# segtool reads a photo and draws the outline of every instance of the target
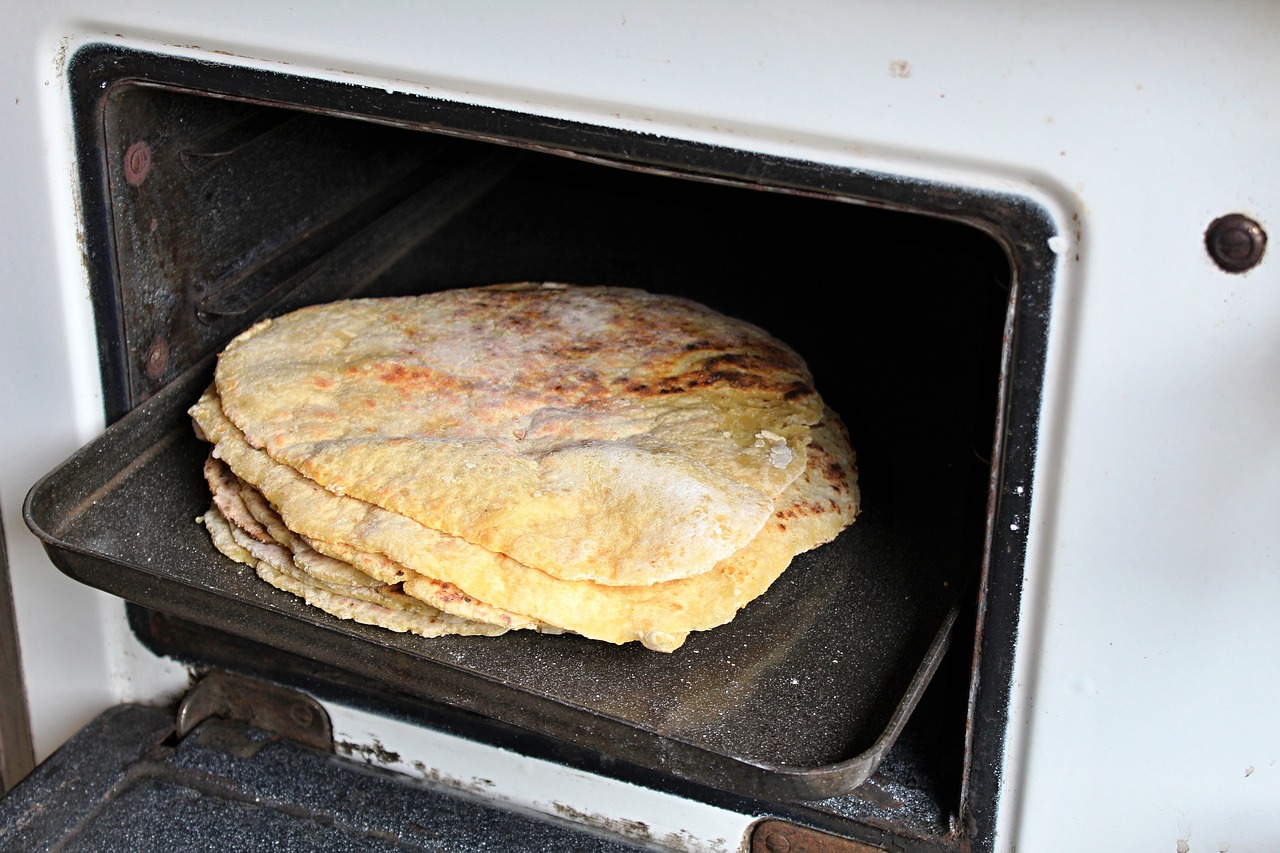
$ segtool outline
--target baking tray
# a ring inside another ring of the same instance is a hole
[[[292,652],[386,684],[400,694],[456,706],[690,781],[747,796],[779,801],[818,800],[847,793],[869,778],[890,748],[943,656],[957,613],[961,573],[933,506],[903,512],[901,498],[880,501],[874,471],[859,447],[864,513],[833,542],[798,557],[775,585],[724,627],[693,634],[682,648],[667,656],[633,644],[614,646],[574,636],[512,632],[497,638],[457,637],[426,639],[336,619],[260,581],[253,571],[216,552],[196,518],[210,503],[200,469],[209,446],[196,438],[186,410],[212,376],[212,359],[198,365],[121,419],[30,489],[23,516],[61,572],[81,582],[147,607]]]

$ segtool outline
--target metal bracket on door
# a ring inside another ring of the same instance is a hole
[[[886,853],[885,849],[864,842],[832,835],[821,831],[780,820],[769,819],[756,824],[751,834],[750,853]]]
[[[330,719],[324,708],[310,696],[273,683],[214,670],[200,680],[181,701],[176,714],[175,733],[178,738],[184,737],[205,719],[217,718],[235,721],[266,730],[300,744],[325,751],[333,752],[333,739]]]

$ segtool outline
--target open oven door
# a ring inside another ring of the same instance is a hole
[[[0,800],[0,851],[133,851],[137,853],[169,853],[176,850],[405,851],[573,850],[606,853],[655,849],[542,815],[537,817],[499,808],[491,802],[334,755],[326,711],[307,695],[266,682],[214,671],[198,682],[174,713],[138,705],[120,705],[102,713]]]

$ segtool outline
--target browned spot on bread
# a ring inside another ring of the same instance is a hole
[[[458,385],[457,379],[449,374],[429,367],[399,363],[377,365],[375,369],[375,376],[382,382],[394,385],[430,385],[434,387]]]

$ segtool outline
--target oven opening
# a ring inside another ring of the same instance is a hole
[[[188,567],[147,585],[125,572],[62,568],[127,600],[132,627],[147,648],[196,667],[230,669],[647,785],[880,843],[965,846],[987,831],[995,788],[984,762],[1004,737],[999,686],[1017,604],[982,600],[994,584],[1017,590],[1019,543],[992,543],[1001,501],[992,484],[1029,477],[1029,450],[1005,453],[1011,408],[1033,409],[1010,384],[1039,367],[1018,368],[1018,240],[993,237],[1020,209],[958,191],[676,140],[103,48],[86,50],[74,69],[85,220],[108,421],[115,422],[180,386],[198,390],[200,368],[233,336],[261,317],[322,301],[521,281],[616,285],[686,296],[766,329],[805,357],[823,397],[844,420],[857,454],[863,513],[832,549],[786,575],[780,600],[752,602],[749,617],[691,639],[685,661],[704,655],[710,666],[534,636],[509,644],[391,642],[279,615],[263,628],[233,589],[222,598],[207,564],[189,568],[202,577],[200,607],[191,603]],[[200,500],[198,459],[178,449],[189,476],[191,500]],[[867,756],[868,776],[847,787],[846,763]]]

